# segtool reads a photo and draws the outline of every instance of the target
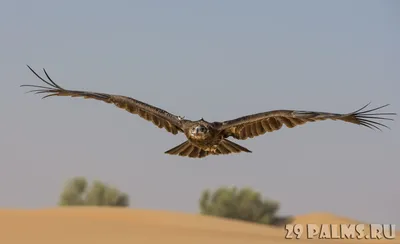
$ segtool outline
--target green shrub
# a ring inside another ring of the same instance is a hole
[[[75,177],[68,181],[63,191],[60,196],[59,205],[62,206],[104,206],[129,207],[129,197],[127,194],[120,191],[114,187],[97,180],[94,181],[90,187],[85,177]]]
[[[235,187],[221,187],[212,192],[208,189],[203,192],[199,201],[200,209],[201,214],[213,216],[233,219],[269,225],[280,225],[291,221],[291,217],[280,217],[276,216],[276,213],[279,209],[279,202],[267,199],[263,199],[260,193],[255,191],[250,188],[245,188],[239,189]]]

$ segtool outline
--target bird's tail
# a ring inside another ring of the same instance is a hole
[[[251,151],[246,148],[239,145],[226,139],[225,139],[220,142],[220,143],[215,150],[216,151],[206,151],[194,145],[188,141],[186,141],[171,149],[165,152],[166,154],[183,156],[184,157],[197,158],[201,158],[205,157],[209,155],[216,155],[236,153],[245,152],[251,153]]]
[[[208,156],[209,154],[210,153],[197,147],[188,141],[186,141],[184,142],[173,148],[172,148],[165,152],[166,154],[184,156],[182,157],[201,158]]]

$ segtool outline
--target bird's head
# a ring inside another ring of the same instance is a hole
[[[209,127],[208,129],[207,126],[200,124],[201,125],[196,125],[191,128],[190,131],[190,136],[195,139],[204,139],[208,137],[210,133]]]

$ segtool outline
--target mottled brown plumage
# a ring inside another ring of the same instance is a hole
[[[369,104],[354,112],[345,114],[309,111],[291,110],[277,110],[245,116],[235,119],[222,122],[208,122],[203,119],[196,121],[187,120],[183,117],[177,116],[166,111],[148,104],[129,97],[104,93],[71,90],[67,90],[59,86],[50,78],[45,69],[43,69],[48,81],[39,76],[35,71],[28,66],[31,71],[49,87],[34,85],[20,85],[27,87],[33,87],[38,89],[28,91],[40,94],[46,94],[43,98],[54,96],[59,96],[82,97],[86,99],[94,99],[113,104],[118,107],[124,109],[132,114],[136,114],[160,128],[164,128],[167,131],[175,135],[180,132],[185,134],[188,140],[164,153],[194,158],[201,158],[211,155],[216,155],[246,152],[251,152],[251,151],[227,139],[229,136],[239,140],[244,140],[258,136],[281,129],[284,124],[288,128],[292,128],[310,122],[328,120],[338,120],[364,126],[373,129],[381,130],[379,126],[389,128],[385,125],[374,120],[394,120],[390,118],[380,117],[386,115],[397,115],[394,113],[370,113],[389,105],[388,104],[383,106],[365,111],[363,111]]]

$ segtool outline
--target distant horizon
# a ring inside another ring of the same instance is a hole
[[[166,213],[177,214],[200,215],[207,216],[209,215],[204,215],[198,212],[189,212],[174,210],[155,209],[143,208],[137,208],[133,206],[124,207],[102,206],[87,205],[65,206],[59,206],[57,205],[53,207],[33,208],[0,208],[0,211],[42,211],[62,209],[86,208],[91,209],[89,208],[100,209],[126,209],[138,211],[153,212],[159,212]],[[316,211],[314,212],[310,212],[301,214],[291,215],[286,215],[288,216],[296,218],[296,221],[303,220],[303,218],[343,218],[349,221],[355,221],[361,223],[370,224],[374,223],[369,223],[362,220],[352,218],[351,216],[346,216],[329,212]],[[247,222],[247,221],[235,219],[228,219],[229,220],[234,220]],[[228,218],[221,217],[217,217],[218,218],[226,219]],[[379,223],[382,224],[392,224],[390,223]],[[217,216],[213,216],[211,217],[215,217]]]

